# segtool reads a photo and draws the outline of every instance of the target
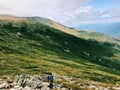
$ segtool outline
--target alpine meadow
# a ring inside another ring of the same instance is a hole
[[[66,27],[52,20],[39,17],[18,17],[6,15],[2,15],[1,17],[0,15],[0,76],[10,75],[11,76],[18,75],[23,73],[34,74],[40,74],[46,75],[51,72],[59,74],[65,76],[73,76],[71,77],[76,78],[79,80],[95,81],[99,82],[113,85],[118,83],[119,85],[120,81],[120,40],[112,38],[111,36],[107,36],[107,35],[95,32],[79,31],[75,29],[69,28]],[[37,20],[35,19],[33,18],[37,18]],[[39,21],[43,21],[42,23]],[[104,40],[107,39],[107,41]],[[43,20],[38,20],[41,19]],[[72,89],[75,90],[77,89]]]

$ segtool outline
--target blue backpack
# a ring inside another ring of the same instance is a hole
[[[53,76],[51,74],[49,77],[48,75],[48,80],[53,81]]]

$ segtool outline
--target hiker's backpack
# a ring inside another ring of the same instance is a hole
[[[51,74],[49,77],[48,75],[48,80],[53,81],[53,76]]]

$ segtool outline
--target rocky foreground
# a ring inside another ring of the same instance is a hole
[[[43,80],[43,77],[39,75],[32,75],[26,74],[22,74],[20,75],[18,77],[18,75],[14,77],[6,76],[2,77],[2,79],[0,79],[0,90],[120,90],[120,85],[113,86],[109,85],[96,84],[92,82],[87,83],[78,81],[72,78],[72,77],[57,75],[59,74],[54,74],[54,87],[53,89],[49,89],[48,85],[50,84],[47,81]]]

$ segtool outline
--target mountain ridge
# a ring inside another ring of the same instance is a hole
[[[42,24],[52,27],[56,29],[58,29],[64,32],[75,36],[80,38],[87,39],[93,39],[98,41],[99,40],[101,42],[107,42],[105,41],[112,43],[116,43],[114,44],[118,43],[120,46],[120,43],[118,39],[112,37],[112,36],[102,33],[98,32],[90,31],[84,31],[84,34],[83,31],[78,29],[72,28],[67,27],[59,23],[58,23],[55,21],[45,18],[46,19],[39,17],[29,17],[26,19],[29,19]],[[87,33],[89,32],[89,34]]]

